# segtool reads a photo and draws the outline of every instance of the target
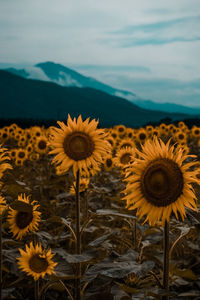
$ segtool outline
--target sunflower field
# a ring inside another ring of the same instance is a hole
[[[149,125],[143,128],[135,129],[119,125],[112,128],[98,128],[98,121],[89,119],[83,120],[81,116],[72,119],[69,114],[66,122],[57,122],[57,126],[47,128],[34,126],[22,130],[16,123],[0,128],[0,183],[1,187],[0,204],[0,299],[33,300],[56,299],[87,300],[172,299],[200,300],[200,211],[199,206],[200,190],[200,127],[194,126],[190,129],[182,120],[176,127],[174,124],[154,126]]]

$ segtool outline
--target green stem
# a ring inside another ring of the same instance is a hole
[[[0,300],[2,300],[2,216],[0,213]]]
[[[164,229],[164,237],[163,242],[164,254],[163,271],[163,286],[167,293],[169,290],[169,224],[166,220],[165,222]],[[162,300],[168,300],[169,298],[169,296],[164,296],[163,295]]]
[[[81,242],[80,225],[80,196],[79,191],[80,177],[80,173],[78,169],[76,176],[76,254],[81,254]],[[81,264],[79,263],[77,263],[77,271],[76,276],[77,274],[76,284],[76,288],[75,292],[76,296],[75,299],[77,300],[81,300]]]
[[[136,219],[134,219],[134,233],[133,231],[134,239],[134,249],[137,249],[137,240],[136,242],[137,236],[137,230],[136,223]]]
[[[35,300],[39,300],[39,279],[35,281]]]

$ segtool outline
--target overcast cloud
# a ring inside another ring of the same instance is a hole
[[[200,80],[200,62],[199,58],[200,46],[200,0],[139,0],[83,0],[60,0],[56,1],[50,0],[0,0],[0,63],[33,64],[44,61],[52,61],[72,67],[88,76],[93,76],[106,83],[122,88],[131,90],[143,97],[150,98],[156,101],[171,101],[179,103],[185,102],[200,106],[199,102],[200,86],[194,84]]]

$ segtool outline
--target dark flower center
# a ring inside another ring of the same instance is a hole
[[[179,134],[179,139],[184,139],[184,135],[183,134]]]
[[[142,175],[141,182],[141,189],[144,196],[148,202],[158,207],[167,206],[172,203],[175,202],[182,193],[184,184],[183,180],[183,176],[181,171],[178,165],[173,161],[169,159],[165,158],[160,158],[149,163],[149,164],[145,169]]]
[[[29,266],[32,271],[36,273],[41,273],[46,271],[49,265],[47,259],[43,257],[39,257],[41,256],[38,254],[36,254],[32,256],[29,261]]]
[[[44,140],[40,140],[42,141],[39,141],[38,146],[38,148],[42,150],[46,149],[46,145],[47,145],[45,141]]]
[[[123,164],[128,164],[129,163],[131,159],[131,155],[128,153],[126,153],[122,155],[120,159],[120,162]]]
[[[141,140],[145,140],[146,136],[146,134],[142,133],[139,134],[139,139]]]
[[[18,211],[16,217],[16,226],[17,224],[18,228],[23,229],[27,227],[31,222],[33,219],[33,213],[31,212],[26,212]]]
[[[113,166],[112,165],[112,160],[110,158],[106,160],[106,165],[109,167]]]
[[[94,143],[91,137],[87,134],[83,132],[74,132],[66,136],[65,140],[64,138],[63,146],[64,150],[67,155],[67,156],[76,161],[77,161],[85,159],[93,154],[95,148]]]
[[[18,154],[19,159],[20,158],[24,158],[25,157],[25,153],[22,151],[21,150]]]

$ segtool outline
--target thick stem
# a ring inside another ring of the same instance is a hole
[[[35,281],[35,300],[39,300],[39,279]]]
[[[0,213],[0,300],[2,300],[2,216]]]
[[[163,271],[163,286],[167,293],[169,290],[169,223],[166,221],[165,220],[164,231],[163,246],[164,250],[164,254]],[[163,295],[162,300],[168,300],[169,298],[169,296],[164,296]]]
[[[137,236],[137,230],[136,223],[136,219],[134,219],[134,229],[133,233],[134,243],[134,249],[137,249],[137,240],[136,242]]]
[[[86,211],[85,218],[88,219],[88,191],[86,191],[85,196],[85,209]]]
[[[80,173],[78,169],[76,176],[76,254],[81,254],[81,242],[80,225],[80,198],[79,189],[80,177]],[[78,300],[82,299],[81,298],[81,264],[79,263],[77,263],[77,272],[76,274],[78,278],[77,277],[76,284],[76,295],[75,299]]]

